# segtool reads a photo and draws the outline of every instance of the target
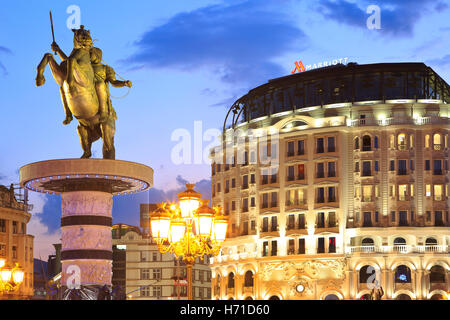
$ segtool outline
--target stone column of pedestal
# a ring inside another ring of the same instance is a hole
[[[62,267],[62,285],[72,289],[80,285],[84,286],[93,285],[98,286],[111,285],[112,271],[112,236],[111,232],[112,222],[112,194],[106,192],[92,191],[75,191],[62,193],[62,216],[61,220],[62,238],[62,249],[61,253]]]

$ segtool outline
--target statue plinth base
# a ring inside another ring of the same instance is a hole
[[[70,289],[93,286],[98,287],[111,286],[112,270],[112,215],[113,195],[130,194],[144,191],[153,186],[153,168],[140,164],[126,161],[98,159],[62,159],[37,162],[23,166],[20,170],[20,180],[21,186],[29,190],[49,194],[60,194],[62,198],[61,236],[62,244],[61,258],[62,262],[62,271],[61,286]]]

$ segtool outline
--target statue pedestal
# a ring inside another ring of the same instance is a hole
[[[153,168],[140,164],[126,161],[98,159],[62,159],[38,162],[26,165],[20,168],[20,180],[21,186],[29,190],[49,194],[61,194],[62,200],[61,235],[62,247],[61,255],[62,265],[62,273],[61,284],[62,288],[76,289],[80,288],[111,286],[112,270],[112,215],[113,195],[130,194],[144,191],[153,186]],[[81,299],[88,299],[90,294],[82,295]]]

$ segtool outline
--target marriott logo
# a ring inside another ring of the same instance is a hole
[[[301,72],[319,68],[326,67],[339,64],[346,64],[348,60],[348,57],[345,58],[343,58],[335,59],[331,61],[325,61],[313,64],[314,65],[306,65],[306,68],[303,64],[302,61],[295,61],[294,63],[295,67],[291,72],[292,75],[296,72]]]

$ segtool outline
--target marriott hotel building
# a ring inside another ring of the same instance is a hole
[[[423,63],[388,63],[364,65],[349,63],[300,73],[272,80],[252,90],[232,105],[225,119],[222,146],[211,150],[212,166],[212,202],[214,206],[221,206],[230,219],[227,239],[220,254],[212,259],[212,299],[369,299],[372,280],[377,280],[384,292],[383,299],[449,299],[450,270],[449,173],[450,87],[437,73]]]

